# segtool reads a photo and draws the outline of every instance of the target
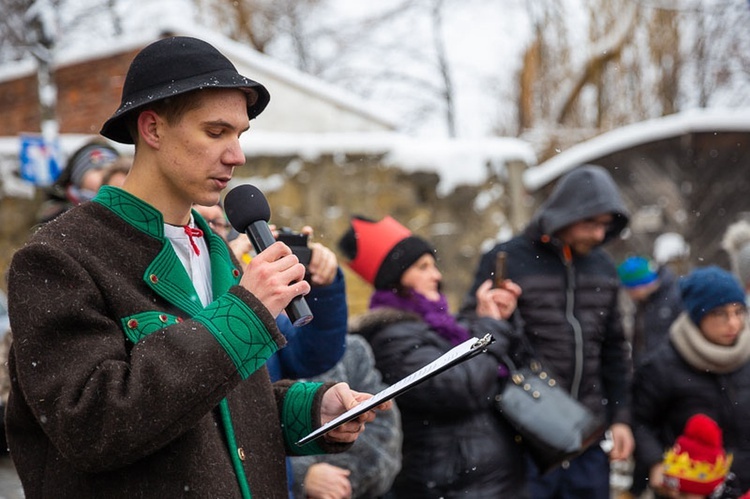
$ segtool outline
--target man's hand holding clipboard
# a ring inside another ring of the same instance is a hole
[[[321,422],[326,423],[340,415],[345,408],[354,408],[371,399],[372,395],[351,390],[346,383],[338,383],[329,389],[326,395],[334,395],[324,397],[321,406]],[[365,424],[374,420],[376,416],[375,410],[382,411],[391,409],[393,401],[386,401],[330,430],[326,434],[327,440],[331,442],[344,443],[352,443],[363,430]]]
[[[325,434],[329,440],[348,442],[347,434],[356,434],[360,432],[363,424],[373,420],[375,416],[373,410],[389,409],[391,404],[391,400],[396,396],[443,371],[480,353],[484,352],[494,340],[489,334],[481,338],[471,338],[458,345],[434,361],[375,395],[361,394],[363,399],[352,408],[327,422],[325,418],[330,418],[332,413],[337,413],[334,407],[329,408],[323,407],[322,416],[323,425],[297,442],[300,446],[308,443]],[[351,406],[349,401],[340,400],[344,407]]]

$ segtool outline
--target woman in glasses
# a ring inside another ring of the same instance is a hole
[[[734,476],[724,488],[750,489],[750,366],[750,347],[744,289],[732,274],[713,265],[697,269],[681,280],[680,289],[685,310],[670,327],[669,340],[653,351],[636,370],[633,388],[633,410],[636,456],[650,469],[650,485],[659,497],[679,497],[672,481],[664,479],[662,462],[664,450],[672,446],[689,418],[698,413],[704,413],[716,421],[723,432],[728,453],[735,455],[732,469]],[[730,495],[715,497],[736,497]]]

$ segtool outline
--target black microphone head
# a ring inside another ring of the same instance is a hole
[[[267,222],[270,220],[270,207],[263,193],[255,186],[248,184],[243,184],[234,188],[227,193],[224,200],[224,208],[228,219],[231,225],[240,233],[244,233],[249,225],[260,220]]]

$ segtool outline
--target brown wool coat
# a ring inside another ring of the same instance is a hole
[[[326,386],[284,382],[271,385],[263,362],[285,342],[270,314],[252,294],[237,285],[240,276],[219,236],[207,235],[212,261],[214,303],[203,309],[178,260],[163,236],[163,221],[155,209],[118,189],[108,188],[93,202],[80,206],[41,228],[14,257],[9,272],[9,302],[14,341],[9,360],[11,391],[5,418],[10,451],[28,498],[115,498],[242,498],[234,466],[241,466],[254,498],[287,497],[284,454],[342,450],[334,446],[312,443],[301,452],[292,442],[317,426],[320,401]],[[196,215],[197,223],[210,235],[205,222]]]

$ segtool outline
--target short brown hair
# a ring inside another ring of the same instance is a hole
[[[138,134],[137,123],[137,119],[141,112],[148,110],[152,110],[164,118],[168,124],[173,125],[179,122],[188,111],[198,108],[201,102],[202,92],[218,89],[199,89],[158,100],[152,103],[137,112],[125,117],[127,121],[126,126],[133,141],[133,143],[137,143]]]

